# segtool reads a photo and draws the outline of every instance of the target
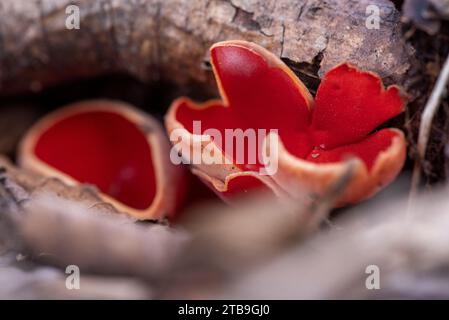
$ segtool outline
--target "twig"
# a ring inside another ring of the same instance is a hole
[[[421,119],[417,148],[417,153],[414,166],[410,191],[408,213],[413,206],[413,200],[416,196],[417,190],[421,177],[421,168],[424,160],[428,142],[433,120],[445,91],[446,86],[449,80],[449,54],[446,60],[429,99],[424,109]]]

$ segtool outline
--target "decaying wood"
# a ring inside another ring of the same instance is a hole
[[[42,195],[34,197],[33,206],[27,198],[26,187],[14,186],[14,179],[6,179],[3,171],[0,187],[0,216],[4,218],[6,212],[14,225],[12,236],[20,239],[19,246],[9,248],[10,253],[1,255],[2,271],[6,278],[0,276],[0,293],[3,297],[90,298],[144,297],[175,298],[214,297],[237,298],[324,298],[373,297],[400,298],[413,297],[426,298],[431,297],[446,298],[449,294],[443,283],[448,283],[449,245],[447,230],[449,223],[447,189],[426,197],[417,199],[413,216],[406,216],[406,201],[398,201],[396,196],[390,198],[395,202],[372,202],[373,207],[354,208],[353,213],[333,221],[332,226],[306,238],[300,236],[301,228],[292,233],[292,225],[304,218],[313,220],[313,216],[296,215],[279,204],[259,199],[237,207],[218,209],[214,206],[202,209],[202,218],[185,223],[186,232],[168,227],[130,223],[116,215],[93,214],[86,211],[86,207],[62,198],[50,200]],[[66,291],[63,270],[67,264],[77,264],[81,271],[81,286],[86,283],[86,289],[73,294]],[[381,290],[366,290],[366,267],[374,264],[381,269]],[[25,273],[16,268],[16,264],[27,263],[50,263],[62,269],[43,269],[37,266]],[[129,290],[113,296],[107,290],[123,282]],[[132,276],[135,282],[126,278],[121,282],[111,275]],[[22,291],[14,284],[24,284],[30,291]],[[16,257],[6,263],[2,262],[12,255]],[[18,282],[9,282],[13,277]],[[98,275],[92,278],[92,272]]]
[[[68,265],[76,265],[86,274],[94,273],[107,276],[116,275],[137,277],[149,283],[157,296],[169,296],[174,288],[186,287],[200,270],[204,272],[201,277],[214,275],[216,284],[222,286],[225,280],[260,261],[272,257],[292,244],[300,241],[319,226],[318,222],[327,216],[335,200],[352,174],[352,162],[348,162],[348,169],[328,195],[320,201],[320,206],[294,203],[280,203],[269,197],[259,198],[235,208],[209,206],[188,223],[184,223],[186,231],[164,225],[149,224],[139,224],[117,214],[106,214],[90,204],[95,197],[94,189],[85,196],[72,190],[80,187],[69,187],[61,183],[43,188],[38,179],[45,179],[14,167],[4,159],[0,184],[1,216],[0,226],[4,226],[10,231],[1,235],[10,242],[6,249],[12,252],[19,252],[23,259],[57,266],[63,269]],[[38,281],[46,280],[36,274]],[[39,193],[34,192],[35,185]],[[278,215],[272,215],[274,209]],[[211,279],[205,284],[211,285]]]
[[[101,201],[95,190],[80,186],[70,187],[58,180],[38,176],[12,166],[3,159],[0,168],[4,169],[0,176],[0,198],[3,202],[2,209],[2,220],[7,221],[10,232],[6,235],[16,238],[9,242],[15,244],[10,249],[29,254],[35,259],[63,267],[74,264],[89,272],[100,272],[104,274],[135,275],[148,278],[155,274],[160,274],[173,254],[179,247],[184,237],[174,235],[175,231],[163,225],[155,224],[138,224],[132,219],[117,212],[112,206]],[[142,243],[152,244],[147,246]]]
[[[17,204],[23,204],[30,201],[32,206],[34,200],[42,195],[52,195],[57,199],[62,199],[74,201],[79,205],[83,207],[88,211],[107,214],[118,214],[118,211],[110,204],[103,201],[99,196],[95,187],[89,185],[71,186],[64,184],[61,180],[36,174],[27,170],[21,170],[14,166],[7,158],[0,156],[0,177],[1,181],[12,197]],[[121,215],[124,219],[126,215]]]
[[[334,221],[329,228],[317,229],[327,214],[340,184],[315,206],[304,206],[298,203],[281,206],[270,199],[256,199],[236,208],[208,206],[199,210],[199,217],[175,227],[165,225],[137,223],[100,199],[95,188],[87,186],[68,186],[56,179],[44,177],[18,169],[1,157],[0,169],[0,298],[145,298],[158,297],[181,298],[195,297],[256,298],[346,298],[350,297],[447,298],[449,256],[447,188],[429,197],[415,199],[414,215],[406,217],[406,201],[368,208],[356,207],[354,214]],[[388,0],[361,1],[287,0],[252,1],[230,0],[103,0],[95,1],[44,0],[26,1],[4,0],[0,3],[0,94],[27,91],[36,91],[64,81],[112,73],[127,73],[145,82],[168,81],[182,87],[193,83],[203,89],[203,95],[214,87],[207,54],[208,48],[213,42],[230,39],[243,39],[257,42],[280,56],[313,90],[322,74],[336,63],[347,61],[380,74],[387,84],[394,82],[406,86],[415,85],[413,96],[418,96],[429,87],[419,82],[428,75],[431,63],[414,64],[414,52],[402,37],[399,14]],[[82,290],[66,290],[64,268],[74,263],[81,268]],[[365,287],[366,267],[373,264],[380,266],[382,290],[369,292]],[[73,3],[81,9],[81,30],[68,30],[65,26],[67,15],[64,9]],[[381,8],[380,30],[366,28],[366,6],[375,4]],[[15,139],[5,144],[1,152],[10,152]],[[408,120],[417,122],[419,114],[414,108]],[[343,186],[350,173],[348,169],[348,174],[339,181]]]
[[[103,216],[94,215],[72,201],[64,200],[56,200],[52,197],[44,197],[35,200],[32,206],[24,205],[24,213],[16,223],[16,228],[24,249],[33,254],[33,259],[62,267],[73,264],[85,272],[109,275],[136,276],[146,279],[153,279],[164,271],[175,253],[180,249],[184,239],[183,235],[166,226],[157,224],[143,225],[129,222],[115,215]]]
[[[182,233],[163,225],[149,224],[137,224],[131,219],[117,214],[112,207],[103,204],[94,190],[81,187],[70,187],[55,179],[41,177],[14,167],[4,159],[0,164],[4,170],[0,177],[4,212],[15,212],[11,218],[15,230],[23,248],[44,259],[48,258],[53,263],[63,265],[71,262],[93,271],[108,273],[120,272],[121,265],[127,261],[127,272],[132,274],[146,277],[168,268],[165,263],[182,241]],[[314,231],[327,216],[337,196],[344,188],[352,174],[352,162],[349,162],[347,172],[325,198],[320,199],[318,207],[314,201],[311,205],[287,203],[283,205],[269,198],[259,206],[254,203],[261,202],[259,196],[254,202],[230,213],[230,208],[215,209],[216,215],[204,214],[189,223],[192,227],[189,233],[195,238],[183,251],[178,260],[182,264],[194,255],[191,251],[211,251],[206,255],[211,263],[216,258],[225,261],[231,258],[237,261],[254,260],[271,254],[291,241]],[[259,227],[248,234],[247,230],[254,220],[260,221]],[[134,257],[141,257],[141,263],[131,262]],[[115,239],[119,238],[121,245],[117,248]],[[152,243],[151,247],[141,246],[142,243]],[[278,215],[272,215],[272,210],[278,210]],[[227,239],[232,232],[232,243]],[[98,259],[99,251],[104,258]],[[215,254],[220,247],[221,251],[219,255]],[[242,218],[241,211],[247,212]]]
[[[289,0],[252,1],[226,0],[101,0],[97,1],[81,0],[53,0],[25,1],[5,0],[0,3],[0,89],[2,93],[25,90],[39,91],[45,86],[67,80],[114,72],[126,72],[146,81],[157,80],[167,80],[180,85],[194,82],[198,84],[211,84],[211,73],[207,66],[209,45],[220,40],[241,39],[252,41],[264,46],[282,58],[307,82],[316,83],[316,77],[338,63],[349,61],[364,69],[377,72],[385,79],[401,84],[405,83],[405,75],[411,64],[413,51],[401,37],[400,17],[393,4],[387,0],[340,1],[334,0],[293,1]],[[366,9],[368,5],[376,5],[381,9],[380,29],[367,29],[366,24]],[[76,4],[80,9],[80,30],[66,28],[66,6]]]

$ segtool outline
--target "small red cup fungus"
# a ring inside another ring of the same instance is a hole
[[[183,176],[181,167],[172,165],[169,158],[169,142],[161,125],[150,116],[125,103],[105,100],[93,100],[73,104],[59,109],[43,118],[29,130],[23,139],[19,151],[18,159],[21,166],[42,174],[56,177],[69,184],[85,183],[95,185],[101,192],[100,196],[120,210],[138,219],[159,219],[173,214],[180,200]]]
[[[211,49],[211,61],[222,100],[215,100],[200,104],[183,97],[173,102],[165,118],[165,124],[175,148],[184,154],[186,149],[194,155],[206,153],[221,161],[193,163],[193,172],[224,198],[256,188],[269,189],[279,196],[301,197],[305,194],[321,195],[345,172],[347,156],[355,158],[355,170],[351,180],[337,202],[337,206],[354,203],[369,197],[394,180],[403,166],[406,155],[406,141],[401,130],[389,128],[377,130],[384,122],[398,115],[404,110],[405,102],[398,87],[392,86],[385,89],[379,77],[373,73],[360,71],[355,67],[345,63],[335,67],[324,76],[314,99],[305,86],[280,59],[265,49],[253,43],[242,41],[228,41],[215,44]],[[222,137],[226,137],[226,129],[238,129],[247,134],[244,138],[251,137],[249,130],[264,130],[270,133],[256,144],[257,161],[250,162],[251,155],[248,140],[241,145],[245,146],[243,161],[238,161],[236,147],[227,148],[222,141],[218,143],[212,129],[218,131]],[[278,168],[270,174],[260,172],[268,163],[261,161],[261,153],[269,154],[270,141],[277,141],[276,158]],[[201,125],[201,131],[195,130],[195,124],[198,120]],[[194,144],[195,139],[202,142]]]

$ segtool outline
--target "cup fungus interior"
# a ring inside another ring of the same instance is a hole
[[[34,152],[36,157],[48,165],[82,183],[87,183],[95,185],[104,193],[124,204],[137,210],[147,209],[152,203],[155,196],[156,186],[151,147],[143,131],[133,122],[126,117],[116,112],[98,111],[82,111],[58,119],[40,133],[35,143]]]
[[[198,105],[187,99],[179,100],[175,117],[189,132],[193,132],[193,121],[201,121],[202,133],[209,128],[217,128],[224,138],[226,129],[277,129],[282,142],[290,153],[299,158],[316,163],[339,162],[350,154],[361,158],[369,170],[382,150],[388,149],[398,132],[394,130],[385,129],[372,133],[382,123],[402,112],[404,103],[396,86],[384,90],[380,78],[368,72],[362,72],[346,64],[338,66],[326,74],[319,87],[315,102],[301,82],[280,60],[272,56],[267,52],[237,43],[220,45],[212,48],[211,57],[215,75],[224,101]],[[259,159],[255,165],[249,164],[248,144],[246,139],[244,163],[238,166],[244,170],[252,170],[262,166]],[[233,157],[235,162],[236,151],[234,143]],[[257,140],[258,146],[264,141]],[[227,151],[221,146],[224,153]]]
[[[249,193],[255,190],[262,191],[268,194],[272,192],[270,188],[264,183],[260,180],[253,176],[249,176],[241,175],[237,178],[231,179],[228,183],[227,190],[223,192],[223,196],[229,198],[240,196],[243,194]]]

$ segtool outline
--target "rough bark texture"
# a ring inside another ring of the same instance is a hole
[[[11,164],[5,157],[0,156],[0,184],[3,186],[10,196],[7,200],[15,202],[12,205],[18,205],[26,202],[31,203],[42,195],[51,195],[58,199],[68,200],[73,201],[82,206],[88,211],[99,213],[112,214],[117,214],[118,212],[112,205],[103,201],[99,196],[95,187],[85,185],[75,186],[69,186],[65,184],[59,179],[51,177],[45,177],[25,170],[19,169]],[[124,219],[134,220],[123,215]]]
[[[0,5],[0,92],[5,93],[26,90],[38,91],[47,86],[65,80],[114,72],[126,72],[146,81],[157,80],[169,80],[181,85],[194,82],[202,84],[211,82],[211,73],[208,69],[208,48],[213,42],[230,39],[243,39],[253,41],[266,47],[282,58],[307,82],[316,83],[317,73],[321,75],[332,66],[343,61],[350,61],[362,68],[376,72],[386,79],[405,84],[405,73],[410,67],[413,50],[402,40],[399,21],[401,17],[389,0],[340,1],[311,0],[307,1],[275,0],[264,1],[258,0],[245,1],[239,0],[112,0],[33,0],[27,1],[3,0]],[[69,30],[65,27],[67,15],[65,9],[70,3],[79,6],[81,19],[80,30]],[[381,10],[380,30],[366,28],[366,6],[377,4]]]
[[[95,189],[85,186],[68,186],[58,179],[44,177],[16,168],[0,156],[0,259],[3,252],[12,251],[24,253],[32,260],[48,263],[62,267],[72,263],[89,272],[118,275],[138,275],[144,278],[148,278],[166,268],[167,263],[183,242],[183,235],[162,224],[137,224],[135,220],[118,212],[112,205],[104,202],[100,199]],[[152,244],[147,246],[142,246],[143,243]],[[120,238],[120,245],[116,242]]]

